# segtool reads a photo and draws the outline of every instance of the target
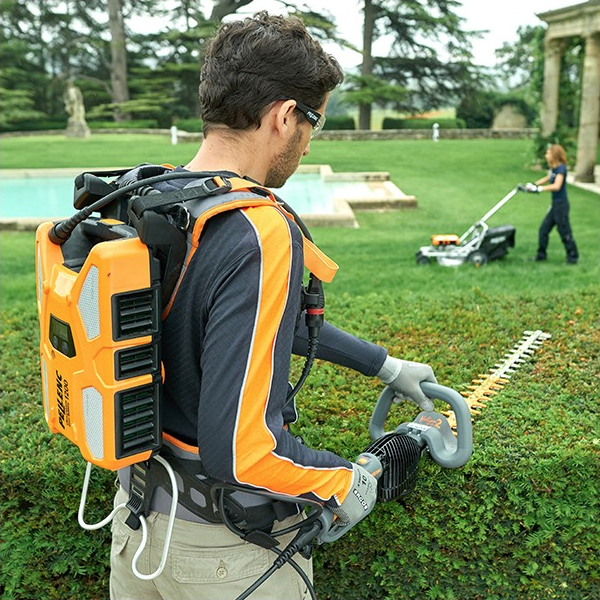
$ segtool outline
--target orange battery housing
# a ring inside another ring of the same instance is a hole
[[[439,246],[458,245],[459,241],[459,237],[454,234],[436,234],[431,236],[431,242],[433,246]]]
[[[74,235],[61,246],[51,242],[47,234],[55,223],[47,222],[40,225],[36,234],[37,305],[40,325],[40,357],[45,417],[51,432],[62,434],[79,447],[84,458],[95,465],[112,470],[146,460],[160,448],[162,431],[160,410],[162,390],[160,352],[160,282],[158,265],[146,245],[141,242],[135,230],[119,221],[91,217],[79,224]]]

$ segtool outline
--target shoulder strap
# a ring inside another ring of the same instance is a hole
[[[322,281],[329,283],[332,281],[339,268],[339,266],[324,253],[311,241],[307,238],[303,236],[304,256],[304,263],[307,269]]]
[[[207,221],[214,216],[230,210],[262,206],[270,206],[277,209],[277,205],[271,195],[267,196],[257,193],[259,189],[269,191],[245,180],[240,179],[236,181],[232,181],[229,193],[205,198],[204,201],[187,207],[193,222],[193,228],[188,233],[188,248],[179,275],[162,316],[165,319],[171,308],[190,261],[197,250],[202,232]],[[249,191],[253,186],[257,191]]]
[[[163,319],[168,314],[188,264],[196,249],[205,224],[212,217],[223,212],[236,209],[263,206],[272,206],[294,220],[294,216],[284,209],[270,190],[258,184],[239,177],[227,177],[219,175],[199,175],[194,185],[170,192],[161,192],[153,188],[141,189],[142,193],[130,201],[128,214],[142,241],[148,245],[165,243],[165,238],[158,234],[155,225],[155,216],[168,214],[175,207],[184,206],[193,221],[192,231],[188,233],[188,246],[181,270],[163,313]],[[310,240],[303,233],[304,260],[306,268],[323,282],[331,282],[337,271],[338,265],[328,257]],[[149,169],[159,169],[164,173],[170,169],[170,165],[143,165],[131,171],[139,179],[150,175]],[[173,173],[173,179],[194,176]],[[193,199],[201,201],[192,203]]]

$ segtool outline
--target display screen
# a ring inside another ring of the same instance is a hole
[[[50,341],[53,347],[62,354],[70,358],[74,357],[76,354],[73,338],[70,326],[64,322],[51,315],[50,322]]]

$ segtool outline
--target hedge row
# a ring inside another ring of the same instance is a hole
[[[447,118],[437,119],[415,118],[400,118],[384,117],[382,124],[382,129],[431,129],[436,122],[441,129],[460,129],[465,128],[465,123],[463,119],[453,119]]]
[[[322,600],[383,600],[393,598],[444,600],[595,600],[599,597],[598,530],[598,440],[593,425],[597,420],[597,380],[587,360],[597,361],[597,337],[593,323],[583,318],[568,335],[560,336],[540,352],[538,360],[521,368],[517,377],[475,422],[475,453],[467,465],[456,472],[443,469],[424,456],[416,490],[402,501],[376,505],[370,517],[335,543],[320,546],[316,553],[316,587]],[[52,436],[43,421],[36,354],[37,322],[33,306],[25,310],[3,309],[3,363],[3,436],[11,441],[4,449],[2,465],[3,521],[2,597],[11,600],[34,598],[88,600],[107,597],[110,538],[109,527],[89,533],[78,528],[77,510],[85,465],[76,447],[60,436]],[[372,407],[375,388],[368,379],[322,363],[303,394],[303,418],[297,432],[314,448],[340,449],[347,456],[356,455],[368,445],[364,422]],[[554,310],[568,314],[577,305],[588,318],[596,312],[597,293],[551,296],[542,303],[538,297],[520,298],[519,311]],[[114,473],[95,469],[85,519],[96,523],[109,512],[114,491]],[[425,316],[435,323],[440,313],[472,320],[472,298],[432,298]],[[374,297],[354,299],[351,309],[358,319],[373,310],[382,315],[391,302]],[[391,418],[401,423],[413,414],[405,406]],[[496,303],[501,314],[513,303],[505,300]],[[474,347],[485,343],[481,335]]]
[[[23,121],[13,124],[5,124],[0,127],[0,132],[29,131],[37,131],[56,130],[67,129],[67,119],[54,119],[50,120]],[[104,120],[100,121],[92,120],[86,120],[87,124],[90,129],[116,129],[121,128],[144,129],[154,129],[158,128],[158,122],[153,119],[139,119],[127,121],[118,122],[111,120]]]
[[[431,129],[434,123],[438,123],[441,129],[450,129],[465,128],[465,123],[463,119],[433,119],[411,118],[406,119],[385,117],[382,123],[382,129]],[[57,130],[65,129],[67,124],[65,120],[46,120],[42,121],[26,121],[13,125],[4,125],[0,128],[0,132]],[[88,120],[87,123],[90,129],[109,129],[120,128],[153,129],[159,128],[157,121],[152,119],[139,119],[135,120],[118,122],[112,121],[100,121]],[[329,130],[356,130],[355,118],[349,116],[332,116],[327,118],[324,129]],[[181,130],[192,132],[200,132],[202,128],[202,120],[194,118],[180,119],[174,124]]]

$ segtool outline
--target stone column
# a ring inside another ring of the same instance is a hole
[[[596,33],[585,37],[585,55],[584,59],[578,139],[578,146],[575,173],[575,180],[583,182],[594,182],[594,168],[598,143],[600,116],[600,34]]]
[[[544,137],[551,135],[555,131],[558,117],[560,72],[561,58],[564,47],[564,43],[560,39],[554,38],[545,40],[544,57],[544,72],[543,95],[543,102],[541,114],[541,132]]]

